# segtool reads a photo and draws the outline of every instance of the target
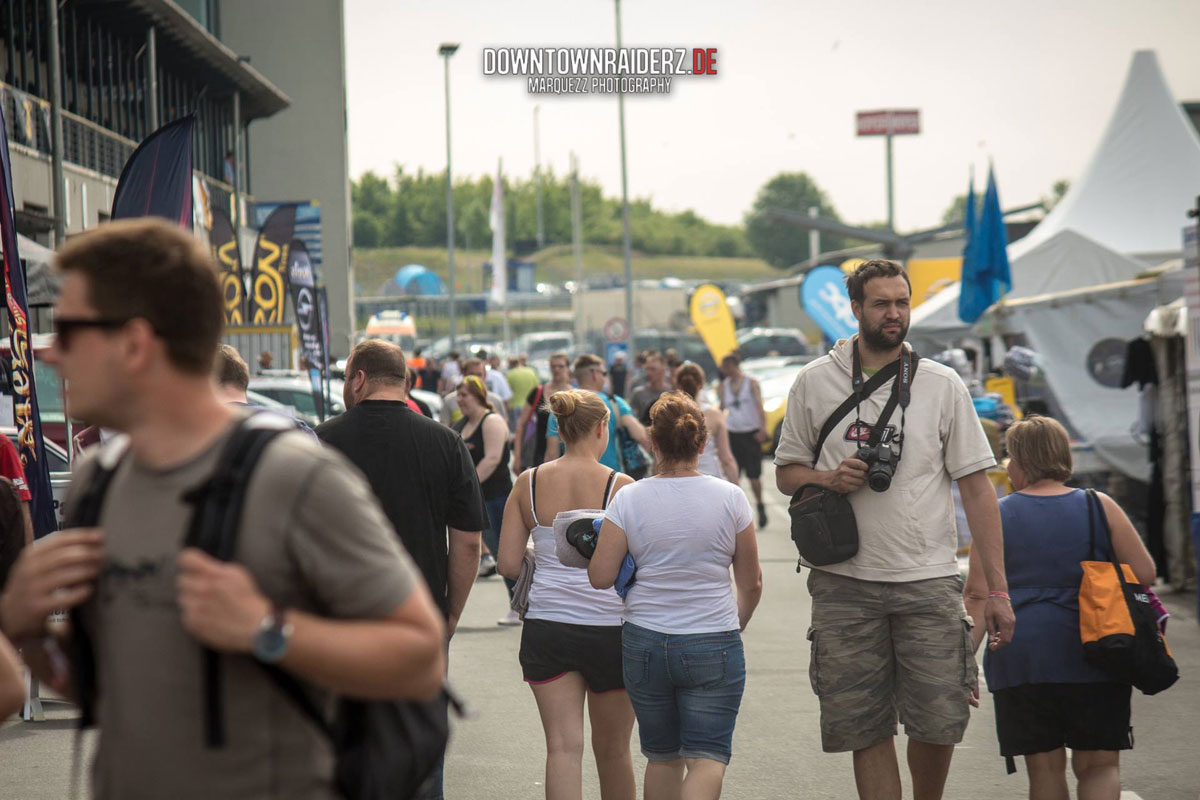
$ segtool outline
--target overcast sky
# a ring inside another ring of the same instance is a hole
[[[884,140],[854,137],[855,110],[919,107],[923,133],[895,139],[896,223],[900,230],[936,225],[953,195],[964,192],[971,164],[982,184],[989,156],[995,162],[1002,204],[1010,207],[1038,200],[1058,177],[1074,178],[1082,171],[1113,109],[1134,50],[1154,49],[1175,97],[1200,101],[1200,3],[1195,0],[992,0],[846,0],[842,3],[757,0],[626,0],[621,4],[624,46],[718,47],[718,76],[677,78],[670,94],[626,98],[629,195],[651,198],[657,207],[678,211],[690,208],[716,222],[739,223],[761,185],[781,170],[811,173],[847,222],[870,222],[886,218]],[[529,95],[524,78],[483,76],[482,47],[612,46],[615,39],[613,0],[345,0],[350,166],[354,178],[370,169],[390,176],[395,164],[437,172],[445,168],[443,73],[439,42],[462,43],[450,66],[454,174],[491,174],[502,156],[506,173],[529,175],[533,168],[533,107],[540,103],[542,162],[566,173],[571,150],[578,154],[584,176],[600,181],[608,195],[621,195],[616,95],[554,97]]]

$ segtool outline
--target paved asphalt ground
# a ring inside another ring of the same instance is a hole
[[[808,682],[808,646],[804,636],[811,615],[803,577],[795,573],[795,551],[788,537],[784,501],[773,490],[769,492],[770,524],[759,534],[765,586],[763,600],[745,636],[748,677],[723,797],[733,800],[780,798],[855,798],[850,755],[823,755],[819,741],[819,709]],[[476,716],[459,724],[447,761],[447,798],[543,798],[544,742],[532,695],[522,681],[517,655],[521,629],[497,627],[495,620],[507,609],[503,586],[498,577],[477,582],[451,649],[451,679],[476,710]],[[1200,800],[1200,633],[1192,597],[1164,597],[1174,614],[1168,634],[1184,678],[1169,691],[1153,698],[1134,693],[1135,750],[1122,758],[1124,800]],[[68,797],[74,711],[68,704],[50,703],[45,723],[11,722],[0,728],[0,800],[48,800]],[[947,800],[1014,800],[1027,797],[1024,774],[1007,776],[997,748],[991,702],[987,694],[954,758],[945,795]],[[600,798],[593,763],[585,753],[584,798]],[[646,761],[639,755],[634,731],[635,768],[640,776]],[[155,710],[145,709],[145,724],[153,726]],[[772,487],[773,475],[768,467],[763,482]],[[906,776],[905,797],[912,797]]]

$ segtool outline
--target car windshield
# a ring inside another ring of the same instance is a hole
[[[790,367],[773,370],[765,377],[760,379],[760,386],[762,397],[767,398],[777,397],[785,395],[789,392],[799,371],[797,367]]]
[[[34,364],[34,374],[39,414],[43,423],[65,423],[61,381],[56,370],[48,364],[35,359]]]

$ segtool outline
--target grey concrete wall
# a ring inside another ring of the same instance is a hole
[[[116,180],[68,162],[64,164],[65,198],[68,236],[98,225],[100,213],[109,214]],[[47,209],[48,213],[53,213],[51,168],[49,157],[19,145],[11,145],[10,150],[13,175],[14,204],[18,210],[32,205]],[[49,237],[37,237],[43,244],[50,245]]]
[[[251,65],[292,98],[292,106],[270,118],[252,122],[249,128],[250,191],[260,202],[317,200],[321,207],[323,238],[323,276],[328,288],[332,349],[339,358],[348,354],[353,335],[349,181],[347,146],[344,23],[342,0],[223,0],[221,7],[221,39],[239,55],[251,57]]]

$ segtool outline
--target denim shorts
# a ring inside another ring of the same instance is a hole
[[[663,634],[626,622],[622,632],[624,683],[637,718],[642,752],[649,761],[669,761],[681,758],[705,758],[728,764],[731,756],[733,732],[745,685],[745,662],[742,641],[738,631],[696,634]]]

